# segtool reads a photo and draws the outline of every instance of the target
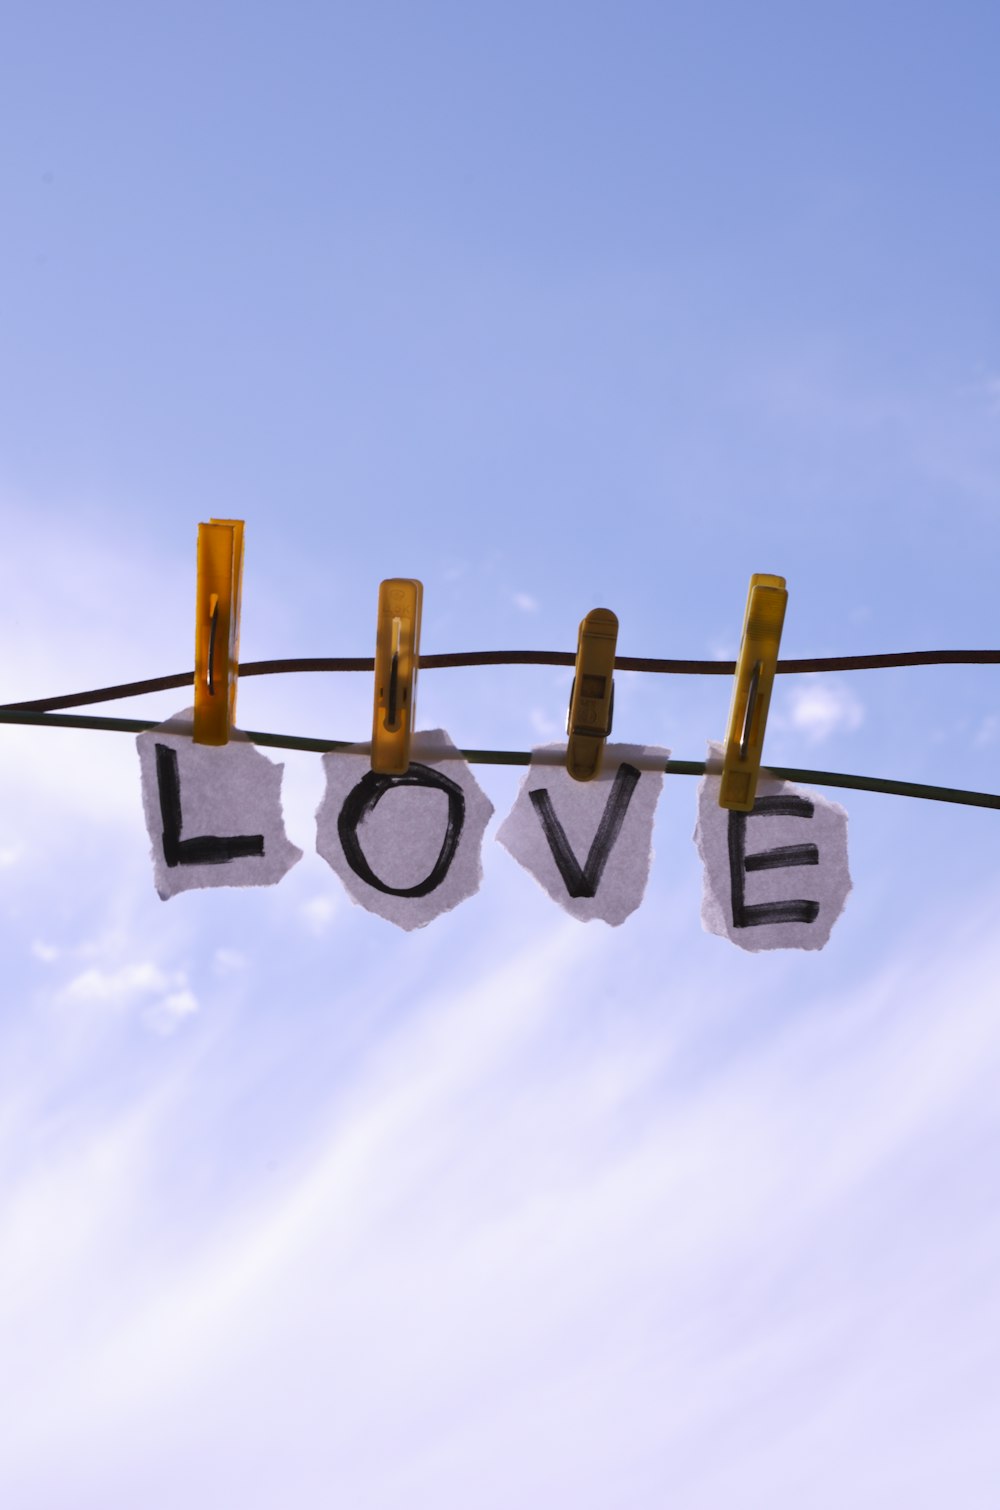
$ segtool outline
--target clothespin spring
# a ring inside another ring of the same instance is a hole
[[[748,696],[740,747],[740,759],[745,760],[747,756],[762,669],[762,663],[759,659],[754,666],[749,686]]]

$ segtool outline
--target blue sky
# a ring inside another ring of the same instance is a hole
[[[129,736],[1,730],[0,912],[6,983],[0,1030],[0,1498],[21,1510],[199,1506],[467,1507],[984,1506],[997,1503],[999,1098],[994,812],[847,793],[854,892],[825,952],[752,957],[701,931],[693,781],[666,780],[647,900],[620,930],[569,921],[491,839],[514,799],[516,771],[478,768],[494,807],[479,895],[413,936],[355,909],[313,846],[320,758],[290,753],[285,763],[286,826],[306,857],[276,889],[156,898]],[[732,656],[751,571],[788,578],[787,656],[992,646],[1000,466],[996,10],[987,4],[402,6],[51,5],[11,7],[0,62],[2,623],[5,701],[177,671],[192,663],[196,523],[212,515],[247,520],[242,655],[371,655],[380,578],[424,580],[424,649],[573,648],[579,617],[598,603],[618,612],[624,655]],[[773,762],[996,790],[1000,732],[993,668],[959,667],[778,680],[766,748]],[[521,748],[559,736],[570,677],[556,668],[426,672],[419,719],[464,745]],[[615,734],[698,760],[726,723],[726,680],[619,676]],[[361,740],[371,721],[368,677],[249,679],[239,693],[244,726]],[[106,711],[166,717],[185,702],[168,693]]]

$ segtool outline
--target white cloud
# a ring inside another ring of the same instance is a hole
[[[246,969],[248,962],[246,956],[236,949],[225,947],[220,947],[215,950],[213,957],[213,969],[216,975],[223,977],[239,973]]]
[[[528,614],[533,614],[538,612],[539,608],[539,604],[537,600],[529,594],[522,592],[517,592],[512,595],[512,603],[522,612]]]
[[[565,718],[561,724],[551,715],[551,711],[535,706],[529,711],[529,719],[532,730],[539,740],[546,742],[559,739],[565,736]]]
[[[321,936],[328,932],[338,909],[337,899],[331,894],[320,894],[302,904],[301,915],[308,929],[317,936]]]
[[[61,956],[61,950],[57,947],[39,940],[34,940],[30,946],[32,955],[43,963],[52,963]]]
[[[988,714],[982,720],[973,738],[973,747],[978,748],[985,748],[995,743],[1000,733],[1000,715],[994,714]]]
[[[779,726],[789,728],[804,736],[809,743],[820,744],[833,735],[854,732],[861,726],[864,718],[864,707],[852,690],[843,684],[832,683],[826,675],[814,678],[804,677],[787,693],[782,710],[775,720]]]
[[[234,1040],[235,1083],[211,1072],[158,1092],[150,1108],[87,1128],[71,1120],[0,1208],[0,1320],[10,1381],[0,1391],[11,1446],[1,1471],[38,1503],[55,1503],[69,1473],[82,1474],[81,1501],[161,1510],[212,1503],[189,1490],[211,1457],[244,1510],[267,1510],[281,1502],[317,1505],[333,1481],[344,1504],[500,1510],[514,1503],[660,1510],[664,1481],[685,1510],[740,1504],[938,1510],[961,1463],[967,1484],[993,1485],[996,1391],[988,1340],[1000,1316],[993,1279],[1000,1256],[1000,1190],[988,1150],[1000,1135],[1000,1050],[991,984],[1000,961],[987,910],[962,930],[942,919],[881,973],[836,1000],[821,995],[740,1047],[700,1037],[706,1016],[722,1028],[734,1014],[696,978],[671,973],[662,1011],[598,1013],[603,939],[556,923],[532,949],[407,1002],[392,1031],[331,1096],[318,1137],[292,1145],[279,1175],[199,1204],[191,1191],[246,1119],[246,1065]],[[763,1009],[770,983],[743,976],[739,1021]],[[229,1114],[206,1136],[205,1111],[230,1099]],[[962,1510],[991,1502],[962,1488]]]
[[[167,972],[151,961],[137,961],[111,969],[92,965],[79,973],[57,992],[56,1001],[64,1007],[97,1006],[122,1012],[141,1007],[144,1021],[158,1032],[172,1031],[180,1021],[197,1011],[198,1003],[188,985],[185,973],[178,970]]]
[[[68,817],[90,821],[126,823],[136,832],[142,834],[142,811],[139,766],[133,737],[126,734],[24,726],[0,725],[0,785],[5,791],[18,793],[19,802],[32,810],[31,838],[17,847],[26,857],[52,834],[62,834]],[[133,708],[123,716],[137,716]]]
[[[168,988],[167,978],[157,965],[147,961],[123,966],[115,970],[107,970],[100,967],[91,967],[78,974],[60,991],[60,999],[66,1003],[94,1003],[127,1006],[152,992],[163,991]]]
[[[183,1020],[197,1012],[199,1003],[190,989],[184,988],[170,993],[148,1006],[143,1013],[143,1021],[157,1033],[165,1036],[175,1031]]]
[[[10,658],[7,700],[25,700],[150,676],[188,645],[188,616],[174,618],[173,607],[189,599],[194,560],[186,534],[174,558],[156,550],[141,530],[116,531],[113,527],[94,529],[72,504],[58,511],[36,499],[17,500],[7,497],[0,499],[5,518],[6,558],[13,568],[4,573],[0,607],[0,630],[6,643],[17,644],[17,656]],[[46,522],[45,591],[59,611],[38,613],[38,574],[24,568],[36,551],[39,511],[44,507]],[[151,583],[156,583],[157,613],[148,612]],[[99,742],[129,737],[94,733],[87,737]],[[136,716],[134,701],[117,705],[126,716]],[[127,626],[142,623],[142,636],[127,632]],[[171,669],[185,669],[179,661]]]
[[[125,682],[171,670],[182,671],[190,661],[190,597],[195,559],[186,534],[175,558],[156,553],[141,531],[90,528],[85,516],[7,497],[0,500],[5,519],[6,563],[0,595],[0,642],[18,647],[8,664],[4,700],[21,701]],[[125,733],[0,724],[0,787],[36,804],[36,816],[23,847],[28,860],[48,831],[60,831],[68,814],[85,820],[129,822],[141,828],[141,800],[134,737]],[[68,711],[135,718],[158,714],[164,694]],[[58,610],[38,613],[38,574],[24,568],[37,554],[38,518],[46,517],[45,598]],[[150,613],[150,585],[155,584],[157,612]],[[141,636],[128,630],[141,623]],[[177,692],[178,707],[185,693]]]

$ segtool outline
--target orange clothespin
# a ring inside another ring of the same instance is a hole
[[[764,736],[788,595],[784,577],[767,574],[754,574],[751,578],[744,621],[741,645],[736,667],[731,708],[719,795],[720,806],[731,811],[752,812],[761,765]]]
[[[575,673],[567,719],[567,748],[566,763],[568,774],[577,781],[588,781],[599,775],[605,742],[611,731],[614,701],[614,683],[613,678],[619,619],[610,610],[598,608],[588,613],[579,626]]]
[[[415,720],[415,704],[422,606],[422,583],[415,579],[387,579],[380,583],[375,662],[375,682],[371,766],[374,772],[382,774],[404,774],[410,765],[410,742]]]
[[[194,742],[215,746],[227,744],[235,719],[239,653],[239,636],[244,537],[244,521],[214,519],[198,527],[194,700]]]

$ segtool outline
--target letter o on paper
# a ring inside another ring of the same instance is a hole
[[[358,877],[380,892],[394,896],[418,898],[427,896],[442,883],[455,856],[465,821],[465,795],[460,786],[445,775],[424,765],[412,762],[408,771],[400,775],[385,775],[369,771],[347,795],[337,819],[338,836],[347,862]],[[363,851],[357,829],[388,792],[400,787],[419,787],[443,792],[447,799],[447,819],[445,832],[437,859],[426,877],[411,887],[394,887],[381,880],[373,871]]]

